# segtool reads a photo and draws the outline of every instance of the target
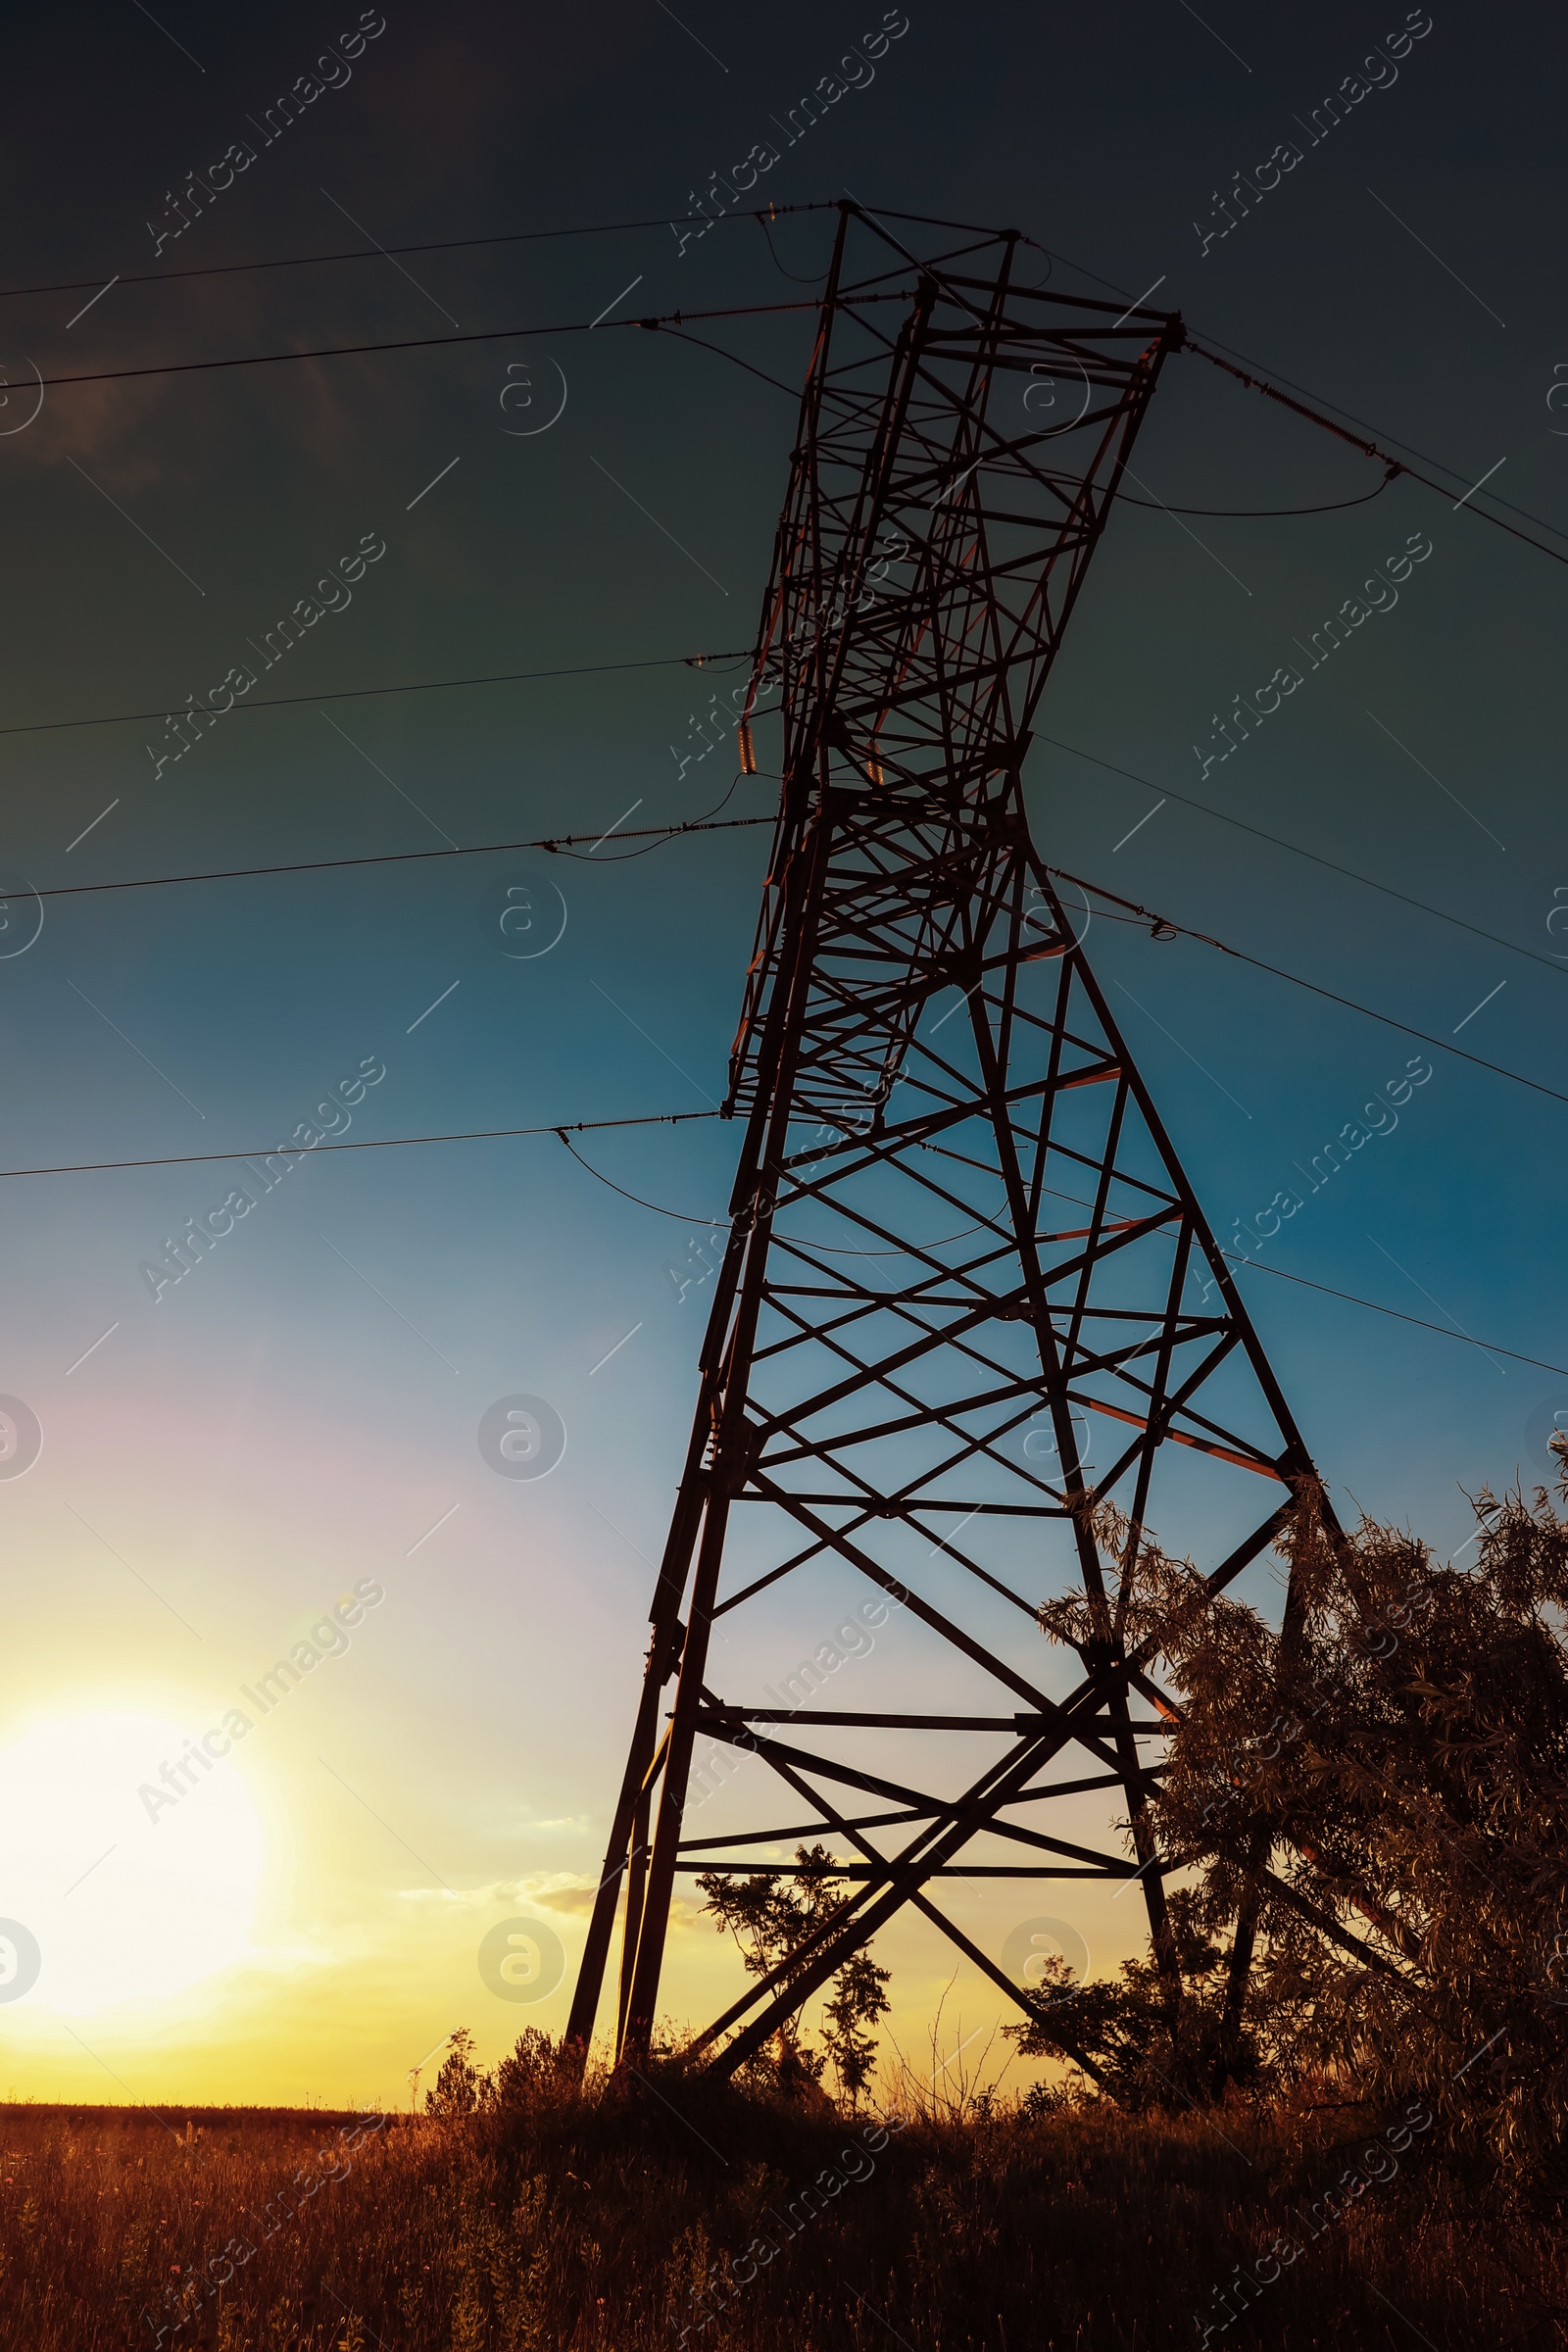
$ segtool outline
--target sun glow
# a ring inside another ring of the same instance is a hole
[[[163,2000],[246,1958],[266,1850],[262,1826],[242,1771],[228,1759],[200,1770],[186,1733],[162,1717],[126,1712],[45,1719],[0,1753],[0,1818],[5,1824],[0,1894],[0,1997],[62,2013],[87,2014]],[[152,1806],[141,1790],[182,1789],[178,1802]]]

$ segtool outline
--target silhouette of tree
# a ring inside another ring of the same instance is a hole
[[[789,1963],[812,1932],[842,1906],[845,1885],[834,1856],[821,1844],[796,1848],[797,1874],[704,1872],[696,1881],[718,1931],[732,1934],[749,1973],[761,1978],[780,1969],[782,1985],[791,1985],[801,1971]],[[825,2051],[813,2047],[805,2039],[799,2011],[782,2020],[774,2036],[773,2081],[786,2093],[808,2093],[818,2086],[830,2055],[842,2092],[854,2106],[862,2092],[874,2063],[876,2042],[870,2030],[889,2005],[881,1989],[890,1977],[864,1953],[854,1954],[832,1979],[833,1996],[825,2006]]]
[[[1042,1988],[1039,2018],[1016,2032],[1025,2050],[1070,2056],[1117,2096],[1155,2099],[1161,2071],[1185,2097],[1319,2076],[1379,2101],[1418,2094],[1467,2139],[1513,2158],[1546,2160],[1560,2150],[1568,2118],[1568,1851],[1562,1828],[1568,1789],[1568,1528],[1542,1488],[1529,1502],[1520,1491],[1476,1496],[1475,1566],[1441,1565],[1417,1537],[1367,1520],[1344,1536],[1325,1527],[1319,1494],[1306,1489],[1279,1546],[1292,1563],[1294,1600],[1279,1630],[1243,1601],[1208,1594],[1197,1571],[1145,1539],[1129,1559],[1127,1522],[1104,1510],[1095,1528],[1112,1566],[1117,1638],[1144,1669],[1162,1663],[1181,1714],[1152,1811],[1167,1863],[1199,1875],[1172,1902],[1185,1984],[1175,1999],[1144,1963],[1129,1963],[1118,1985]],[[1048,1634],[1082,1649],[1095,1635],[1083,1602],[1056,1602],[1040,1612]]]

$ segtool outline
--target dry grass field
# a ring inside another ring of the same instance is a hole
[[[668,2352],[698,2346],[728,2352],[1115,2352],[1202,2344],[1533,2352],[1568,2340],[1568,2237],[1560,2209],[1510,2203],[1496,2182],[1448,2171],[1439,2130],[1391,2133],[1383,2117],[1329,2108],[1130,2117],[1104,2107],[953,2117],[790,2107],[660,2075],[644,2087],[538,2080],[525,2101],[458,2120],[273,2110],[19,2107],[0,2109],[0,2340],[10,2352],[122,2352],[133,2345],[260,2352]]]

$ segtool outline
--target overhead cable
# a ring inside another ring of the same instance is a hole
[[[0,1179],[134,1169],[287,1157],[315,1158],[326,1153],[383,1151],[448,1143],[555,1135],[563,1139],[569,1133],[706,1120],[721,1115],[715,1109],[681,1113],[582,1121],[478,1131],[467,1131],[345,1142],[323,1141],[314,1146],[279,1144],[227,1152],[0,1169]]]
[[[41,389],[291,363],[594,331],[605,333],[632,328],[653,329],[719,319],[819,312],[819,302],[796,301],[601,320],[553,322],[351,345],[285,350],[214,359],[158,363],[142,366],[35,377]],[[907,300],[902,289],[839,295],[836,306],[847,309]]]
[[[153,877],[13,891],[11,896],[49,899],[203,883],[533,851],[560,853],[588,841],[596,845],[606,836],[583,833],[486,844],[369,855],[233,869],[219,869]],[[667,826],[623,829],[614,834],[617,842],[651,835],[660,840],[714,830],[745,828],[777,821],[772,814],[722,820],[699,819]]]
[[[1090,763],[1136,782],[1150,790],[1297,857],[1308,860],[1367,888],[1561,974],[1566,970],[1563,962],[1531,950],[1371,878],[1185,794],[1168,784],[1159,784],[1059,739],[1038,732],[1035,740],[1049,744]]]
[[[1568,1104],[1568,1094],[1471,1053],[1384,1012],[1252,956],[1217,938],[1179,923],[1055,865],[1045,870],[1128,910],[1129,917],[1152,924],[1153,937],[1182,936],[1213,948],[1220,953],[1371,1019],[1554,1101]]]
[[[322,254],[303,255],[117,276],[109,283],[139,285],[423,254],[460,251],[523,242],[544,241],[704,223],[705,229],[734,220],[759,220],[766,230],[768,220],[785,215],[838,209],[833,199],[711,216],[701,214],[585,224],[388,246],[375,245]],[[104,285],[101,276],[84,280],[0,288],[0,300],[86,290]]]
[[[244,713],[307,704],[472,688],[499,684],[634,671],[668,666],[701,667],[726,661],[752,660],[750,651],[708,655],[652,658],[637,661],[566,666],[509,673],[489,673],[454,678],[396,682],[384,685],[271,698],[253,703],[235,701],[230,710]],[[154,710],[0,726],[0,735],[60,731],[160,720],[182,713],[167,706]]]

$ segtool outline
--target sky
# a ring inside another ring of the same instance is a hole
[[[765,825],[648,845],[637,828],[768,813],[770,792],[699,724],[753,644],[834,220],[838,199],[1023,231],[1040,282],[1181,311],[1194,333],[1438,482],[1426,489],[1189,354],[1168,362],[1115,511],[1042,705],[1025,781],[1041,854],[1255,959],[1094,920],[1085,942],[1217,1234],[1258,1259],[1243,1291],[1338,1507],[1408,1524],[1461,1559],[1477,1489],[1546,1476],[1545,1433],[1568,1399],[1558,1208],[1568,892],[1556,710],[1568,507],[1568,339],[1548,300],[1561,209],[1546,12],[985,7],[749,12],[630,0],[584,12],[219,10],[173,0],[20,21],[11,32],[0,466],[7,528],[0,746],[6,1309],[1,1347],[0,2094],[48,2099],[396,2102],[456,2026],[492,2061],[528,2023],[561,2030],[636,1699],[650,1593],[694,1400],[710,1221],[726,1201],[735,1132],[710,1119],[556,1140],[556,1124],[710,1110],[721,1094],[766,858]],[[977,1893],[965,1918],[988,1950],[1043,1913],[1098,1974],[1139,1946],[1142,1919],[1100,1886]],[[223,1220],[233,1164],[313,1121],[353,1143],[535,1126],[546,1132],[298,1160],[176,1281],[181,1227]],[[1433,1074],[1259,1251],[1255,1218],[1416,1056]],[[1264,728],[1226,738],[1225,716],[1380,573],[1390,592]],[[719,2008],[738,1965],[684,1896],[663,1985],[673,2023]],[[952,1959],[913,1922],[883,1937],[901,2042],[921,2045]],[[519,1397],[540,1427],[547,1476],[498,1476],[496,1431]],[[781,1680],[819,1630],[781,1614],[758,1634],[757,1674]],[[942,2031],[985,2027],[999,1997],[965,1963]],[[115,892],[99,885],[314,860],[322,870]],[[167,717],[248,670],[258,683],[203,732]],[[582,849],[416,861],[415,852],[571,836]],[[791,109],[850,58],[824,118],[790,137]],[[368,345],[388,348],[229,369],[201,362]],[[302,1642],[316,1660],[295,1686],[256,1684]],[[635,319],[743,310],[677,338]],[[756,149],[777,153],[752,198],[734,188]]]

